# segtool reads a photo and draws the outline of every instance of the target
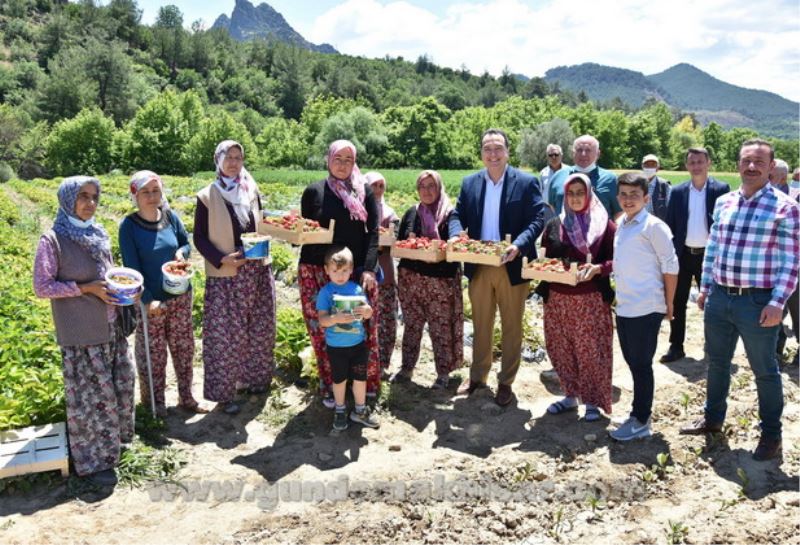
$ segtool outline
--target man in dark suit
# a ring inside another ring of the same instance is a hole
[[[685,182],[672,189],[667,210],[666,222],[673,233],[673,242],[679,261],[680,268],[674,302],[674,314],[671,322],[670,349],[659,359],[663,363],[672,362],[685,357],[684,347],[686,320],[686,310],[693,277],[699,288],[705,248],[713,220],[712,215],[717,198],[730,191],[730,186],[707,175],[712,162],[706,149],[697,147],[687,149],[685,165],[691,176],[691,180]]]
[[[500,241],[509,233],[513,239],[503,255],[504,267],[465,264],[465,273],[469,280],[469,294],[472,307],[474,335],[473,346],[473,360],[469,379],[460,386],[459,394],[472,394],[476,389],[485,387],[492,363],[492,338],[496,311],[499,306],[502,324],[502,357],[495,400],[501,406],[508,405],[513,399],[512,385],[520,363],[524,306],[529,290],[529,282],[521,278],[521,257],[536,258],[535,243],[543,228],[543,204],[539,182],[534,176],[508,166],[509,153],[507,136],[500,129],[489,129],[481,137],[481,156],[486,169],[464,178],[457,205],[449,221],[449,235],[453,238],[466,231],[472,239]]]

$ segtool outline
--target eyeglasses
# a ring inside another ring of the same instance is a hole
[[[558,153],[550,153],[546,155],[551,158],[555,157],[559,157],[562,155]]]

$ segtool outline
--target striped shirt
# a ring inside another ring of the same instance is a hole
[[[701,287],[701,292],[707,294],[713,282],[723,286],[773,289],[769,305],[782,308],[797,285],[800,247],[798,236],[800,232],[800,207],[786,195],[767,184],[747,200],[740,189],[719,197],[715,206],[712,225],[704,259]]]

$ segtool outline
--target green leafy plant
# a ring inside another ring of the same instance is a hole
[[[682,522],[669,520],[668,520],[667,530],[665,530],[668,544],[673,545],[685,544],[689,529]]]
[[[293,377],[300,377],[302,370],[302,362],[299,356],[300,352],[309,344],[308,334],[302,313],[298,308],[282,307],[276,311],[276,340],[274,354],[276,364]]]

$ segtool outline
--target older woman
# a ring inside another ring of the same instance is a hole
[[[156,413],[161,417],[166,416],[165,389],[168,345],[177,380],[180,407],[193,412],[206,412],[193,397],[192,386],[194,343],[192,317],[192,288],[179,296],[164,292],[162,266],[169,261],[185,261],[191,250],[187,232],[180,218],[167,206],[161,178],[153,172],[145,170],[135,173],[130,180],[130,194],[137,211],[127,216],[121,223],[119,230],[119,243],[124,265],[142,272],[144,280],[142,300],[147,309],[148,335]],[[150,397],[144,341],[144,321],[140,320],[136,334],[135,352],[138,371],[142,405],[149,405]]]
[[[392,382],[401,382],[410,380],[418,359],[424,326],[427,322],[433,348],[437,378],[432,385],[432,389],[447,389],[450,373],[463,365],[463,301],[460,264],[450,262],[430,263],[409,259],[401,259],[398,268],[398,292],[404,319],[404,331],[402,345],[402,367],[392,378]],[[448,220],[453,208],[447,195],[439,172],[425,169],[417,178],[416,185],[420,203],[411,207],[404,215],[400,224],[398,239],[403,240],[413,237],[424,237],[446,241],[448,234]]]
[[[203,331],[204,398],[219,403],[226,414],[237,414],[241,408],[234,398],[238,387],[245,387],[252,394],[265,394],[271,384],[274,363],[273,354],[275,342],[275,291],[273,274],[269,263],[264,260],[248,260],[243,256],[241,235],[254,231],[261,216],[261,202],[255,182],[244,166],[244,148],[238,141],[226,140],[218,145],[214,154],[217,179],[198,193],[193,240],[196,247],[205,260],[206,281],[204,304]]]
[[[585,174],[573,173],[566,179],[564,187],[565,202],[561,214],[548,222],[541,238],[546,257],[565,259],[583,264],[591,256],[591,265],[580,272],[579,283],[575,286],[558,283],[541,282],[536,290],[544,299],[544,330],[547,350],[566,397],[548,406],[548,413],[558,414],[578,409],[578,399],[586,405],[585,421],[597,421],[600,417],[599,408],[610,414],[612,399],[612,356],[613,336],[610,304],[615,296],[608,280],[612,269],[614,235],[616,226],[595,194],[589,179]]]
[[[398,304],[394,262],[388,248],[382,248],[379,253],[379,262],[383,275],[383,281],[379,284],[378,297],[378,311],[381,317],[378,326],[379,355],[382,372],[386,372],[390,365],[392,354],[396,340],[397,318],[397,310]],[[379,203],[381,211],[380,227],[388,229],[394,232],[399,219],[393,209],[385,202],[386,180],[379,172],[370,172],[365,175],[367,182],[372,189],[374,197]]]
[[[303,193],[301,201],[301,212],[303,217],[319,221],[323,227],[327,227],[331,220],[335,220],[333,243],[348,247],[353,254],[355,270],[353,280],[361,284],[368,297],[371,306],[376,309],[367,327],[367,343],[370,353],[367,369],[367,395],[373,397],[377,395],[380,385],[380,372],[377,324],[381,320],[377,308],[378,289],[376,277],[378,266],[378,227],[380,219],[380,210],[371,189],[356,164],[356,147],[348,140],[337,140],[330,145],[326,156],[328,172],[327,178],[308,186]],[[299,263],[298,279],[303,314],[317,361],[322,399],[326,407],[333,409],[335,405],[332,394],[332,381],[331,368],[325,347],[324,331],[319,324],[316,308],[316,295],[329,280],[324,269],[324,258],[329,245],[311,244],[302,247]]]
[[[58,189],[59,210],[52,228],[40,238],[34,265],[34,291],[39,298],[50,298],[57,339],[62,355],[70,451],[76,473],[100,486],[113,486],[117,481],[114,468],[119,460],[121,444],[132,442],[134,433],[134,371],[128,356],[128,344],[117,322],[117,307],[113,306],[115,300],[106,289],[105,274],[112,265],[109,236],[105,230],[94,218],[100,195],[100,182],[95,178],[84,176],[65,178]]]

